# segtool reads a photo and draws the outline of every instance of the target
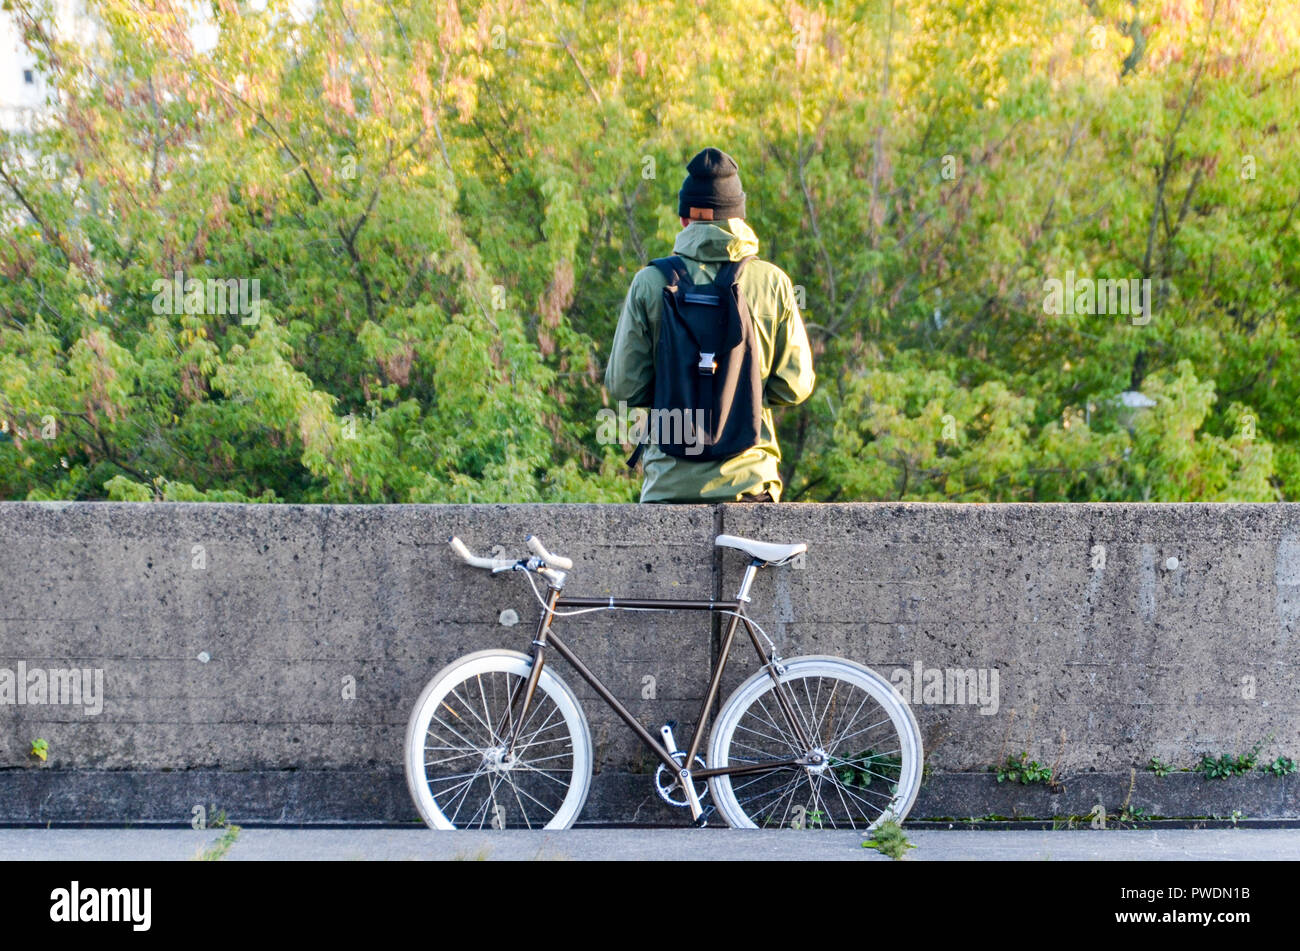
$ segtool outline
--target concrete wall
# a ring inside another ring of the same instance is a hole
[[[1296,777],[1205,781],[1191,774],[1158,779],[1141,770],[1151,756],[1189,766],[1204,752],[1241,754],[1263,740],[1262,758],[1300,755],[1300,505],[1200,505],[354,506],[1,503],[0,537],[0,822],[187,822],[197,804],[244,822],[406,821],[414,817],[401,774],[401,744],[410,707],[428,677],[458,655],[492,645],[527,649],[538,607],[522,576],[491,577],[458,563],[444,543],[454,532],[476,550],[521,553],[527,533],[575,559],[569,594],[701,598],[733,595],[746,558],[711,547],[717,532],[810,543],[805,567],[764,571],[753,591],[755,615],[785,654],[836,653],[867,663],[911,690],[901,673],[975,669],[989,693],[961,705],[918,691],[916,707],[934,769],[913,817],[1085,814],[1099,801],[1114,811],[1124,800],[1159,815],[1300,816]],[[562,622],[567,641],[647,725],[694,722],[717,638],[703,615],[602,613]],[[568,675],[590,718],[599,768],[584,821],[681,821],[651,796],[651,761],[577,675]],[[103,709],[93,716],[77,705],[4,705],[4,669],[102,669]],[[1064,782],[1053,788],[997,785],[985,767],[1021,750],[1054,767]],[[728,672],[726,690],[754,668],[740,652]],[[49,741],[47,763],[28,754],[36,737]]]

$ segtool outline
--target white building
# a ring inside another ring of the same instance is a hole
[[[11,131],[28,130],[38,123],[47,106],[50,90],[36,67],[35,59],[23,45],[16,12],[0,9],[0,130]],[[54,32],[59,39],[74,42],[83,47],[93,44],[102,36],[88,0],[49,0],[54,10]],[[205,52],[212,49],[217,40],[217,31],[210,12],[200,0],[186,0],[183,4],[191,18],[190,37],[196,51]],[[294,22],[301,23],[310,18],[319,0],[289,0],[285,8]],[[265,9],[267,0],[249,0],[249,9],[256,12]]]
[[[23,45],[17,12],[0,10],[0,129],[15,131],[31,129],[39,120],[45,109],[50,90],[37,68],[35,58]],[[88,15],[85,0],[52,0],[55,13],[54,32],[59,38],[88,44],[93,41],[98,30],[94,20]]]

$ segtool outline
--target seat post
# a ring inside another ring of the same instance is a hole
[[[750,602],[749,591],[754,578],[758,569],[764,563],[757,559],[754,559],[749,563],[743,576],[739,591],[736,597],[738,601],[741,601],[746,603]]]

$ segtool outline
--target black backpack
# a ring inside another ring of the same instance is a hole
[[[650,261],[668,280],[663,293],[663,311],[656,352],[651,411],[640,443],[627,464],[634,468],[647,442],[655,442],[666,455],[697,461],[726,459],[755,446],[761,434],[763,381],[756,336],[738,281],[751,256],[721,266],[712,284],[693,284],[682,258],[675,256]]]

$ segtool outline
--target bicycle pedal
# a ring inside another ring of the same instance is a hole
[[[702,828],[706,827],[708,821],[716,811],[715,807],[711,805],[704,808],[700,817],[692,822],[696,828]]]

